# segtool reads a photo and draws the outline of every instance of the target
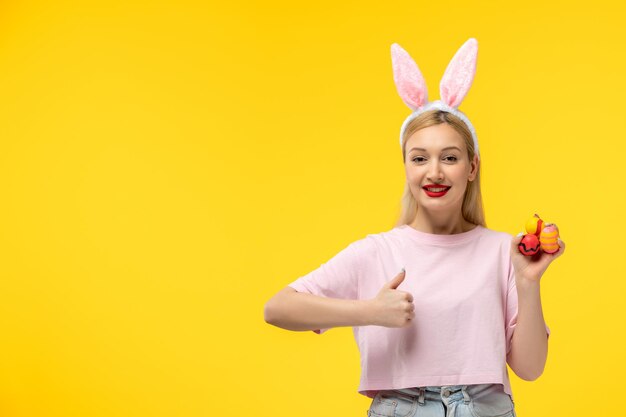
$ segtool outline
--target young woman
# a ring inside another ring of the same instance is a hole
[[[560,250],[554,254],[540,252],[532,257],[523,256],[516,248],[522,237],[488,229],[485,223],[480,190],[480,162],[475,131],[466,116],[457,109],[473,80],[477,48],[476,39],[470,39],[459,50],[446,70],[440,86],[442,100],[428,103],[425,84],[415,63],[397,43],[392,46],[394,79],[401,97],[414,111],[403,124],[400,137],[406,180],[400,219],[392,230],[367,236],[352,243],[317,269],[292,282],[265,305],[265,318],[268,323],[290,330],[311,330],[320,334],[333,327],[351,326],[361,355],[362,373],[358,392],[373,399],[366,415],[372,417],[437,416],[499,417],[516,415],[506,363],[520,378],[531,381],[539,377],[546,363],[549,328],[543,320],[539,281],[549,264],[563,253],[565,246],[559,239]]]

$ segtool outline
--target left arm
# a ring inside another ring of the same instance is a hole
[[[547,358],[548,340],[542,308],[539,282],[526,281],[517,279],[518,309],[517,324],[511,340],[511,349],[507,357],[507,362],[516,375],[525,380],[532,381],[538,378],[543,372]]]
[[[559,249],[556,253],[551,254],[541,251],[537,254],[532,256],[523,256],[518,249],[518,245],[523,236],[519,235],[512,239],[511,250],[511,257],[515,272],[515,278],[518,300],[517,323],[511,339],[511,349],[507,356],[507,362],[516,375],[525,380],[531,381],[537,379],[543,372],[547,360],[548,340],[541,302],[540,287],[540,281],[543,274],[551,262],[563,254],[565,250],[565,244],[562,240],[558,239]]]

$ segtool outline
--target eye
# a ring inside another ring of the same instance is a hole
[[[445,159],[447,160],[456,161],[458,160],[456,156],[447,156]],[[448,159],[451,158],[453,159]]]
[[[419,156],[414,158],[413,157],[412,161],[418,163],[423,161],[424,159],[423,157]]]

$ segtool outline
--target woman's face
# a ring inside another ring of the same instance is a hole
[[[478,159],[476,155],[471,163],[468,158],[466,145],[461,135],[452,127],[446,123],[442,123],[419,130],[409,137],[405,145],[406,153],[405,168],[407,181],[419,207],[428,210],[460,210],[468,181],[473,181],[476,177],[478,166]],[[435,185],[445,189],[441,192],[434,191],[430,192],[424,188],[429,185]]]

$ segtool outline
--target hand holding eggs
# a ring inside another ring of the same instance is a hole
[[[558,228],[552,223],[544,223],[539,216],[536,214],[526,222],[526,233],[522,238],[518,246],[519,252],[526,256],[531,256],[537,254],[540,249],[547,253],[552,254],[558,252],[559,248],[558,241],[559,235]]]

